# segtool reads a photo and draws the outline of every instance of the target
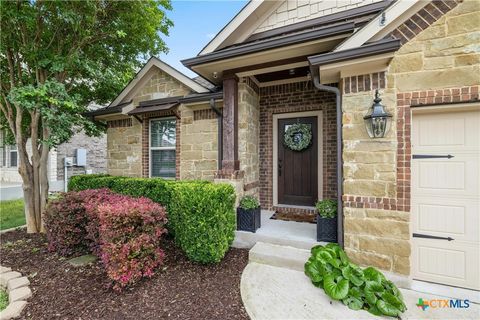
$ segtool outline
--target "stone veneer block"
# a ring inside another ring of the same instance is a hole
[[[26,300],[32,296],[32,292],[30,288],[28,287],[22,287],[10,291],[9,294],[9,299],[10,303],[17,301]]]
[[[6,320],[19,317],[21,313],[25,307],[27,303],[26,301],[14,301],[16,302],[11,302],[7,307],[7,308],[0,312],[0,320]]]
[[[28,286],[30,283],[30,282],[27,277],[19,277],[21,278],[17,278],[9,280],[8,283],[7,287],[9,291],[22,287]]]
[[[0,274],[3,273],[11,271],[11,268],[2,266],[0,266]]]
[[[22,276],[21,273],[14,271],[11,271],[7,272],[0,274],[0,285],[4,287],[7,287],[8,281],[12,279],[18,278]]]

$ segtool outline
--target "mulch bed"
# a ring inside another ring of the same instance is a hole
[[[32,235],[22,231],[14,231],[1,235],[0,263],[29,276],[33,295],[22,314],[22,319],[248,319],[240,294],[240,282],[241,274],[248,261],[248,251],[232,248],[221,263],[214,265],[201,265],[190,262],[170,239],[165,240],[165,263],[153,278],[144,280],[133,288],[117,293],[109,288],[109,282],[99,262],[85,267],[75,268],[66,263],[66,259],[47,251],[46,237],[42,235]]]

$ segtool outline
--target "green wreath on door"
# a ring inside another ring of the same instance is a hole
[[[294,151],[301,151],[309,147],[312,141],[312,135],[311,126],[307,124],[297,123],[295,124],[289,125],[287,129],[284,134],[284,142],[285,146]]]

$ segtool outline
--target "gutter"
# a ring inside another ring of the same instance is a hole
[[[306,42],[342,34],[352,33],[355,28],[355,23],[351,22],[344,22],[338,24],[298,33],[271,39],[260,40],[255,42],[228,48],[199,56],[193,58],[185,59],[181,61],[185,66],[190,68],[194,66],[206,63],[253,53],[287,46]]]
[[[342,153],[343,149],[342,124],[342,118],[341,95],[340,90],[336,87],[324,85],[320,83],[320,75],[318,70],[318,66],[312,66],[310,63],[310,71],[312,75],[313,83],[316,89],[323,91],[334,93],[336,97],[336,109],[337,141],[337,203],[338,207],[337,212],[337,242],[343,249],[344,245],[343,220],[343,204],[342,200],[343,190],[343,164]]]
[[[224,92],[220,91],[218,92],[210,93],[194,95],[187,96],[179,99],[179,102],[182,103],[186,104],[199,102],[203,102],[208,101],[212,99],[222,99],[223,97],[223,93]]]
[[[308,57],[309,64],[312,66],[317,66],[337,62],[376,55],[396,51],[401,47],[401,42],[397,39],[383,39],[378,41],[367,44],[360,47],[335,52],[331,52]]]
[[[221,170],[222,166],[223,154],[223,115],[221,111],[215,106],[215,98],[211,98],[209,102],[211,109],[216,113],[217,117],[217,130],[218,140],[217,144],[218,152],[218,161],[217,166],[218,170]]]

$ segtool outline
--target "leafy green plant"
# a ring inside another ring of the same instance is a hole
[[[234,208],[235,200],[235,192],[232,186],[227,184],[179,184],[174,187],[173,193],[173,197],[168,214],[168,219],[172,224],[175,237],[175,241],[185,253],[190,260],[202,263],[215,263],[220,261],[228,250],[234,238],[235,224],[235,212]]]
[[[351,262],[343,250],[336,244],[331,243],[324,246],[318,245],[311,249],[312,255],[305,264],[305,273],[311,280],[314,285],[324,289],[325,293],[331,298],[335,300],[340,300],[351,309],[356,310],[366,310],[375,315],[384,315],[394,317],[399,317],[406,309],[401,293],[394,283],[386,279],[382,273],[373,267],[363,269]]]
[[[337,203],[335,200],[327,199],[323,199],[325,200],[318,201],[315,205],[316,208],[319,214],[322,218],[331,218],[336,217],[337,213]]]
[[[256,198],[252,196],[244,196],[241,200],[239,204],[239,207],[245,210],[249,210],[258,208],[260,205],[257,199],[258,198]]]
[[[233,240],[235,228],[235,192],[232,186],[221,184],[213,184],[207,181],[183,181],[167,180],[159,178],[133,178],[104,175],[79,175],[71,178],[68,186],[70,190],[80,191],[82,190],[107,188],[116,193],[136,197],[146,197],[157,203],[161,204],[167,211],[168,222],[166,226],[170,234],[174,236],[175,241],[191,260],[203,263],[211,263],[221,261]]]

